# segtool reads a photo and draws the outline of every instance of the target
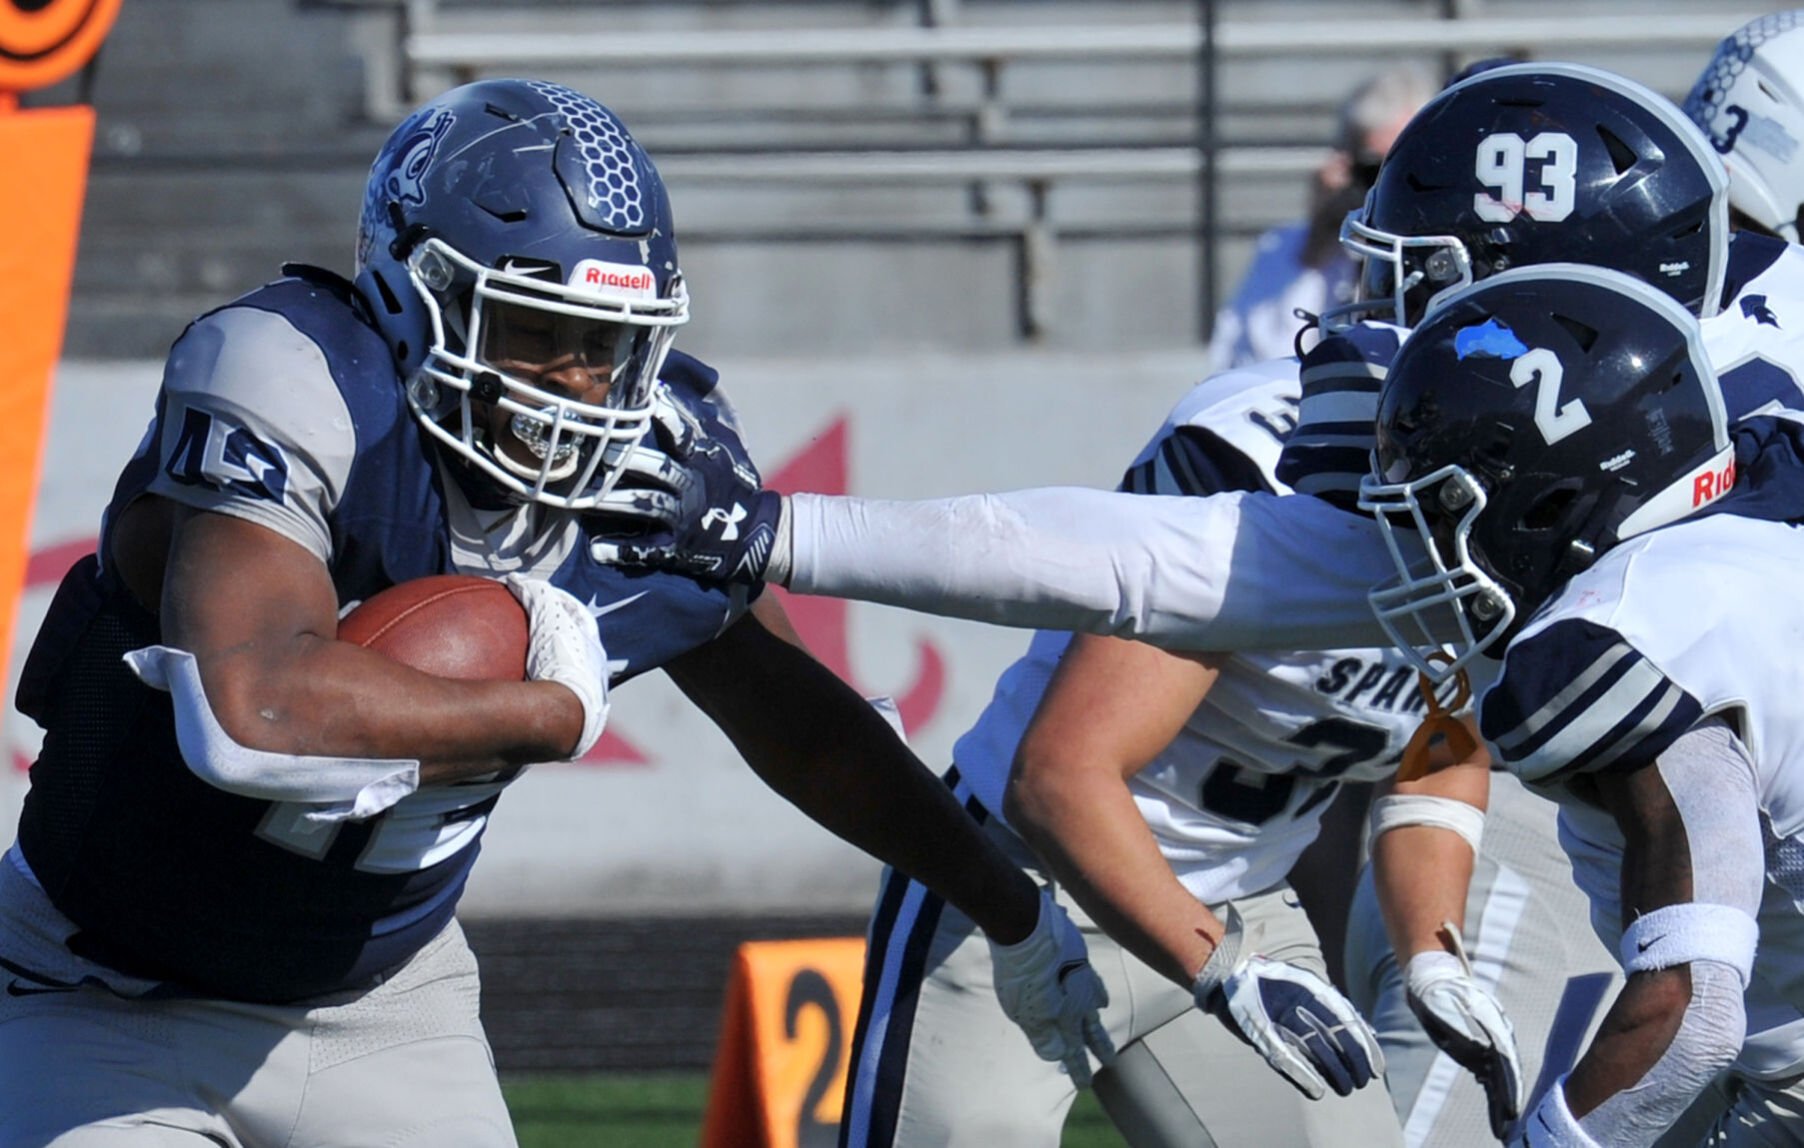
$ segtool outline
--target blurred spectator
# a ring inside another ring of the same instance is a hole
[[[1253,258],[1232,299],[1216,316],[1209,348],[1209,372],[1294,354],[1299,310],[1319,315],[1326,307],[1351,300],[1358,275],[1354,261],[1337,244],[1343,217],[1362,203],[1397,132],[1440,87],[1426,67],[1410,64],[1392,67],[1366,80],[1351,92],[1340,107],[1337,147],[1312,177],[1309,217],[1265,232],[1257,241]]]

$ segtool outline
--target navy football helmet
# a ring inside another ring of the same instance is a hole
[[[1621,270],[1658,287],[1702,317],[1720,309],[1729,242],[1727,180],[1721,161],[1677,107],[1639,84],[1593,67],[1535,62],[1486,69],[1448,87],[1415,116],[1396,140],[1363,209],[1347,217],[1342,245],[1365,262],[1358,302],[1334,317],[1369,315],[1411,327],[1420,321],[1435,298],[1512,267],[1558,261],[1581,262]]]
[[[572,509],[591,508],[614,486],[650,422],[657,376],[675,329],[689,318],[667,195],[651,160],[609,109],[571,89],[543,81],[504,79],[462,85],[416,110],[392,134],[371,168],[359,229],[355,279],[392,351],[412,410],[430,435],[511,497]]]
[[[1721,155],[1729,174],[1731,207],[1760,228],[1794,243],[1799,241],[1800,216],[1804,214],[1804,11],[1792,10],[1762,15],[1723,40],[1686,99],[1684,108]]]
[[[1620,541],[1688,516],[1724,495],[1734,482],[1734,465],[1722,396],[1694,316],[1638,279],[1610,270],[1572,264],[1550,264],[1504,272],[1447,299],[1403,345],[1381,389],[1372,474],[1361,485],[1359,506],[1377,517],[1400,575],[1372,590],[1370,601],[1390,636],[1435,682],[1444,681],[1478,654],[1507,638],[1562,585]],[[1418,649],[1433,631],[1459,633],[1449,661],[1432,661]],[[1402,540],[1418,538],[1427,553],[1426,565]]]

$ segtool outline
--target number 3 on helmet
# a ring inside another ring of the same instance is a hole
[[[577,510],[592,506],[615,484],[652,417],[654,383],[676,328],[689,319],[668,198],[650,158],[606,107],[568,88],[537,80],[493,80],[464,85],[420,107],[393,132],[372,166],[360,220],[355,280],[394,356],[408,404],[429,435],[509,497]]]

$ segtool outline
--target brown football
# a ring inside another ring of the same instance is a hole
[[[338,639],[369,648],[414,668],[441,677],[471,680],[524,680],[529,628],[525,612],[510,590],[500,581],[470,575],[444,574],[399,583],[368,598],[339,620]]]

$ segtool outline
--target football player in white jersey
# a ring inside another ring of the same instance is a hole
[[[1645,285],[1599,268],[1555,264],[1503,273],[1453,297],[1429,317],[1398,355],[1380,396],[1377,449],[1360,500],[1392,541],[1396,570],[1370,599],[1382,623],[1405,648],[1431,630],[1459,634],[1438,656],[1413,655],[1429,681],[1447,680],[1481,656],[1502,656],[1501,670],[1480,704],[1484,738],[1513,773],[1560,801],[1561,834],[1601,939],[1616,945],[1627,979],[1588,1050],[1524,1120],[1517,1142],[1531,1148],[1683,1142],[1729,1145],[1795,1143],[1804,1138],[1804,906],[1796,857],[1804,856],[1804,735],[1795,711],[1801,676],[1792,650],[1804,621],[1791,588],[1804,546],[1795,524],[1735,506],[1737,455],[1721,393],[1693,318]],[[1730,1106],[1702,1136],[1672,1128],[1708,1089],[1705,1104]]]
[[[1285,878],[1342,783],[1390,775],[1425,706],[1403,656],[1377,649],[1233,657],[1207,665],[1135,643],[1047,632],[999,680],[992,702],[954,750],[957,789],[1004,847],[1051,887],[1074,918],[1084,922],[1093,965],[1104,974],[1112,1004],[1103,1013],[1117,1057],[1094,1081],[1099,1098],[1130,1144],[1401,1145],[1401,1132],[1383,1086],[1363,1087],[1383,1065],[1367,1027],[1328,982],[1319,942]],[[1055,1145],[1076,1085],[1059,1067],[1037,1058],[991,988],[991,948],[969,919],[915,883],[891,873],[878,899],[843,1123],[845,1145],[962,1144]],[[1129,469],[1122,488],[1138,492],[1198,495],[1233,489],[1284,490],[1272,475],[1300,393],[1295,359],[1220,374],[1190,391]],[[1100,835],[1041,816],[1058,802],[1043,789],[1006,789],[1013,760],[1031,782],[1052,778],[1043,756],[1097,768],[1073,803],[1112,802],[1128,823]],[[1298,1058],[1264,1057],[1244,1038],[1281,1042],[1295,1015],[1235,1016],[1234,1004],[1263,995],[1289,994],[1324,1034]],[[1114,911],[1123,901],[1076,853],[1116,865],[1112,878],[1159,902],[1143,916]],[[1230,904],[1247,936],[1240,966],[1219,943]],[[1180,659],[1181,681],[1155,698],[1149,688],[1167,681],[1138,659]],[[1068,710],[1075,720],[1048,725],[1045,715]]]
[[[1231,494],[1183,503],[1060,489],[914,504],[796,496],[789,505],[776,566],[796,587],[993,621],[1126,634],[1183,650],[1382,642],[1363,607],[1363,586],[1389,567],[1372,527],[1316,499]],[[1801,361],[1778,317],[1786,309],[1784,279],[1797,276],[1797,253],[1777,244],[1738,244],[1735,274],[1726,261],[1724,177],[1711,153],[1664,100],[1618,77],[1570,66],[1527,65],[1495,69],[1455,86],[1411,125],[1424,153],[1447,152],[1425,185],[1455,217],[1440,228],[1433,213],[1415,215],[1418,233],[1390,229],[1377,194],[1359,239],[1383,251],[1371,287],[1394,298],[1402,319],[1419,316],[1428,298],[1502,267],[1568,255],[1628,265],[1712,317],[1723,294],[1735,303],[1705,327],[1744,398],[1738,413],[1794,403],[1799,386],[1787,363]],[[1321,373],[1349,381],[1305,397],[1298,487],[1323,495],[1350,494],[1369,446],[1372,404],[1391,346],[1362,347]],[[1568,982],[1531,1023],[1554,1036],[1584,1019],[1601,986]],[[714,540],[692,537],[676,541],[652,561],[738,562]],[[1527,831],[1524,858],[1539,873],[1549,873],[1544,825]],[[1480,164],[1444,145],[1445,138],[1480,139],[1490,145]],[[1522,125],[1483,120],[1516,107]],[[1480,973],[1500,952],[1487,944],[1480,952]],[[1482,930],[1488,912],[1467,923]]]

